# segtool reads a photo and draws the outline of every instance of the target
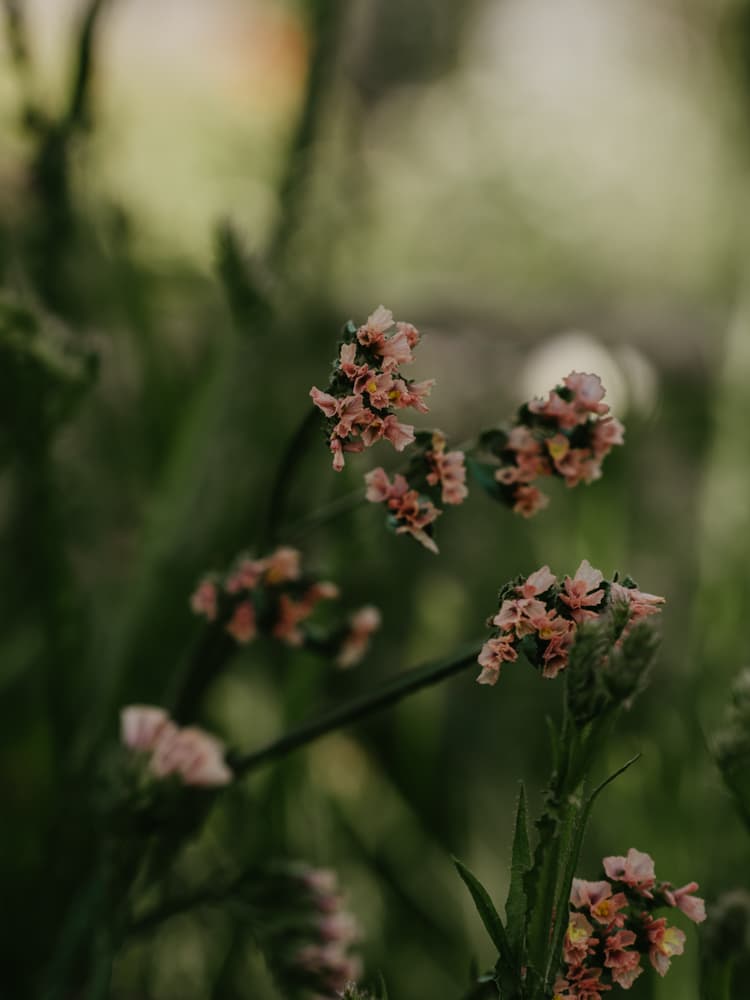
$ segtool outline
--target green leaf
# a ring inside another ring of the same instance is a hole
[[[498,975],[502,984],[519,982],[518,968],[515,964],[513,952],[511,947],[503,924],[488,893],[482,884],[462,862],[454,857],[453,861],[458,873],[469,890],[478,913],[486,929],[498,952],[499,957],[497,969]]]
[[[586,827],[593,807],[598,797],[605,788],[640,759],[640,753],[629,760],[598,785],[587,798],[580,809],[573,812],[570,833],[566,847],[565,858],[554,911],[558,916],[555,925],[544,981],[546,989],[550,986],[559,965],[567,922],[560,917],[567,912],[571,886],[580,855]]]
[[[526,874],[531,866],[531,853],[528,834],[525,786],[521,783],[515,822],[511,867],[511,880],[505,910],[508,939],[518,967],[523,965],[527,908],[527,902],[524,882]]]

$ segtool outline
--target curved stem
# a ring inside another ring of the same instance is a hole
[[[229,755],[228,762],[237,776],[246,774],[258,767],[276,760],[332,731],[351,725],[395,704],[404,698],[426,687],[431,686],[474,664],[481,648],[481,643],[474,642],[465,647],[449,659],[415,668],[399,675],[387,682],[377,691],[362,695],[283,736],[265,747],[244,755]]]
[[[313,405],[308,411],[289,441],[277,468],[270,495],[268,513],[263,538],[264,544],[271,546],[276,543],[279,529],[282,524],[289,490],[297,467],[307,446],[309,437],[317,425],[320,412]]]

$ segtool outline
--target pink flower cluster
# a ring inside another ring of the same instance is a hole
[[[230,783],[233,776],[224,759],[224,748],[221,742],[197,727],[179,728],[163,709],[154,706],[132,705],[121,710],[121,740],[124,746],[135,752],[148,755],[148,769],[153,776],[160,779],[173,775],[179,777],[184,784],[201,787],[218,787]]]
[[[274,957],[279,985],[285,986],[284,995],[298,995],[301,989],[313,1000],[326,1000],[340,997],[350,982],[361,974],[361,960],[350,951],[360,936],[359,926],[353,915],[345,909],[335,872],[302,865],[296,865],[277,873],[266,886],[266,897],[261,901],[260,910],[268,909],[269,956]]]
[[[685,932],[668,924],[666,918],[654,916],[654,910],[666,906],[680,909],[690,919],[699,924],[706,918],[704,901],[693,894],[698,887],[694,881],[676,890],[668,882],[656,883],[653,858],[631,847],[626,856],[607,857],[603,860],[604,878],[596,883],[574,878],[570,899],[569,921],[564,938],[563,957],[567,970],[555,984],[555,1000],[601,1000],[601,994],[617,986],[628,990],[642,972],[641,958],[646,956],[659,975],[664,976],[669,968],[672,957],[684,953]]]
[[[500,593],[501,603],[498,613],[488,621],[497,631],[484,645],[478,659],[482,670],[477,679],[480,684],[494,685],[499,677],[502,663],[516,661],[520,650],[547,678],[553,678],[567,666],[569,652],[575,640],[578,626],[607,612],[616,601],[629,604],[628,628],[642,619],[658,612],[665,598],[641,592],[636,587],[605,580],[602,573],[583,559],[574,577],[566,576],[560,584],[547,565],[525,578],[521,578],[505,586]]]
[[[399,452],[414,441],[414,427],[398,421],[395,411],[411,407],[424,414],[428,409],[424,401],[434,384],[434,380],[415,382],[402,375],[399,366],[413,362],[412,351],[421,338],[415,327],[408,323],[394,322],[392,313],[381,305],[359,329],[351,323],[346,325],[339,354],[326,392],[314,387],[309,391],[313,402],[326,417],[329,446],[333,456],[333,467],[337,472],[344,468],[346,452],[360,452],[382,439],[387,439]]]
[[[517,513],[529,518],[548,505],[549,498],[532,484],[539,478],[553,476],[564,479],[567,486],[572,488],[582,483],[588,484],[601,477],[601,463],[615,445],[623,444],[624,427],[617,419],[609,415],[609,406],[602,402],[605,392],[598,375],[573,372],[543,400],[535,399],[520,408],[515,424],[508,432],[488,432],[483,436],[485,446],[501,463],[494,473],[502,498]]]
[[[371,636],[380,624],[378,609],[368,607],[353,615],[345,625],[336,627],[326,639],[311,633],[308,622],[321,601],[337,599],[340,591],[336,585],[303,572],[300,551],[289,547],[280,547],[268,557],[256,559],[246,555],[240,557],[226,575],[210,574],[201,581],[190,600],[192,610],[210,622],[220,622],[227,633],[240,645],[248,644],[261,633],[271,636],[293,647],[310,646],[332,655],[341,666],[352,666],[365,654]]]
[[[388,523],[398,533],[408,533],[432,552],[437,553],[438,549],[433,536],[433,524],[443,511],[437,504],[460,505],[467,496],[465,457],[461,450],[446,451],[446,437],[440,430],[419,432],[416,436],[417,450],[411,458],[406,475],[396,474],[392,481],[381,466],[365,475],[367,501],[385,504],[388,511]]]

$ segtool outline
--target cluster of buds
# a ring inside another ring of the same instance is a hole
[[[600,479],[602,461],[615,445],[623,444],[624,427],[617,419],[609,415],[609,406],[602,402],[605,392],[598,375],[573,372],[551,391],[546,400],[535,399],[521,407],[510,430],[491,429],[480,436],[480,449],[488,453],[501,464],[490,467],[495,482],[492,492],[516,512],[528,518],[547,506],[550,499],[533,484],[539,477],[561,477],[569,488]]]
[[[218,622],[238,644],[247,645],[260,634],[269,635],[293,647],[305,646],[332,656],[341,667],[353,666],[365,654],[372,634],[380,625],[380,615],[376,608],[367,606],[352,614],[345,622],[325,631],[320,627],[313,626],[310,620],[319,602],[339,598],[338,586],[303,571],[300,551],[287,547],[280,547],[267,558],[257,559],[244,555],[239,557],[230,571],[222,576],[213,572],[201,581],[190,600],[192,610],[212,623]]]
[[[220,741],[197,727],[179,728],[163,709],[154,706],[132,705],[121,710],[121,741],[125,747],[145,758],[149,774],[159,779],[175,776],[184,784],[199,787],[219,787],[230,783],[233,776],[224,759],[224,746]]]
[[[561,584],[546,565],[526,578],[519,578],[501,589],[499,612],[487,622],[496,627],[496,632],[483,646],[478,661],[483,669],[477,679],[479,683],[493,685],[497,682],[503,662],[514,662],[520,652],[548,678],[553,678],[568,665],[569,655],[580,627],[605,615],[616,605],[627,606],[627,623],[621,634],[643,619],[658,612],[664,601],[663,597],[641,592],[630,579],[606,581],[602,573],[583,559],[574,577],[566,576]]]
[[[596,883],[574,878],[571,891],[569,921],[564,940],[563,953],[566,971],[555,984],[554,1000],[601,1000],[601,994],[611,990],[614,984],[628,990],[643,970],[641,960],[645,955],[661,977],[668,971],[672,957],[683,953],[685,938],[683,930],[668,924],[665,917],[654,917],[655,910],[666,907],[677,908],[697,924],[706,918],[704,901],[693,894],[699,886],[694,881],[676,890],[669,882],[656,882],[653,859],[632,847],[626,855],[603,858],[604,878]]]
[[[394,322],[392,313],[380,305],[363,326],[357,327],[350,321],[344,328],[339,355],[334,364],[327,391],[312,387],[310,397],[327,419],[327,434],[334,470],[339,471],[344,468],[346,452],[360,452],[382,439],[388,440],[398,452],[414,441],[414,426],[399,422],[395,411],[410,408],[425,414],[428,409],[424,401],[435,380],[416,382],[402,375],[399,366],[413,362],[412,350],[419,341],[419,333],[410,323]]]
[[[397,533],[408,533],[432,552],[437,553],[438,549],[433,536],[433,524],[443,511],[437,504],[460,505],[467,497],[465,457],[461,450],[446,451],[446,437],[440,430],[418,432],[415,439],[417,449],[412,456],[406,475],[396,474],[392,481],[381,466],[365,475],[367,501],[385,504],[388,511],[388,524]]]
[[[345,908],[337,877],[333,871],[313,868],[303,863],[279,865],[265,876],[253,893],[252,904],[261,917],[259,933],[275,977],[285,996],[310,1000],[327,1000],[339,997],[361,973],[361,963],[351,949],[360,936],[357,920]]]

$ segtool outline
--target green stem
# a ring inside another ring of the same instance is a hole
[[[409,695],[443,680],[474,664],[481,648],[480,644],[472,643],[447,660],[427,664],[402,673],[384,684],[379,690],[358,697],[287,734],[263,748],[245,755],[231,755],[228,762],[237,776],[246,774],[258,767],[276,760],[332,731],[351,725],[397,703]]]
[[[234,639],[219,627],[209,627],[202,635],[182,675],[173,686],[173,691],[165,700],[171,708],[171,713],[175,720],[181,723],[192,722],[196,718],[200,704],[208,688],[218,676],[237,648]]]
[[[295,475],[306,449],[312,432],[317,428],[320,415],[320,411],[313,406],[308,411],[290,439],[278,465],[270,495],[269,506],[263,541],[270,546],[276,544],[280,527],[283,523],[288,495]]]

